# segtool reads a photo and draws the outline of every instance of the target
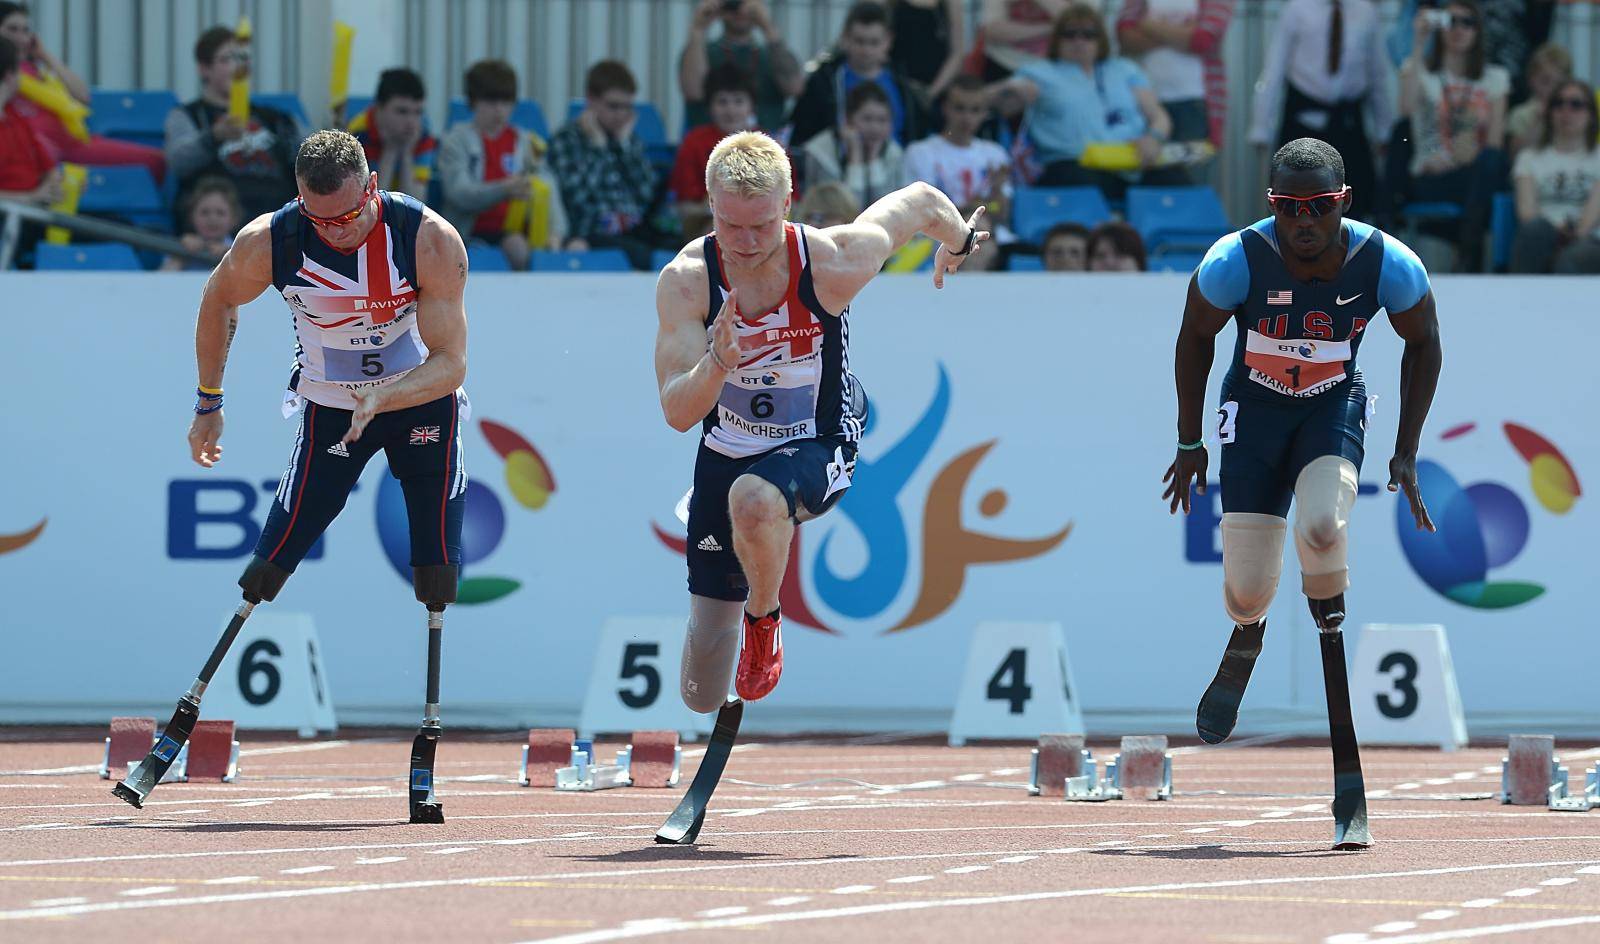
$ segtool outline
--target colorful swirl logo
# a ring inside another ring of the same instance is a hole
[[[1433,533],[1417,530],[1407,501],[1401,495],[1396,504],[1396,521],[1403,553],[1418,576],[1432,589],[1459,604],[1478,609],[1505,609],[1531,601],[1544,593],[1544,585],[1521,580],[1488,580],[1490,570],[1512,563],[1526,547],[1532,527],[1527,505],[1513,490],[1497,482],[1485,481],[1462,486],[1444,466],[1428,459],[1418,462],[1418,484],[1438,530]],[[1529,487],[1537,503],[1553,515],[1564,515],[1572,509],[1582,491],[1574,469],[1560,450],[1545,437],[1522,425],[1506,421],[1502,428],[1511,447],[1528,463]],[[1465,423],[1447,430],[1440,438],[1446,441],[1457,440],[1477,430],[1477,423]]]
[[[506,529],[506,511],[497,493],[469,475],[464,512],[462,540],[462,578],[458,591],[458,603],[468,605],[492,602],[516,591],[522,583],[512,578],[493,576],[466,577],[467,566],[486,560],[500,544]],[[534,512],[543,508],[557,488],[548,464],[530,442],[512,428],[487,420],[481,420],[478,427],[492,449],[503,459],[505,483],[516,503]],[[391,474],[382,478],[376,505],[376,521],[381,544],[389,561],[404,581],[411,581],[409,525],[402,486]]]
[[[35,541],[43,531],[49,518],[44,518],[31,529],[11,534],[0,534],[0,555],[20,550]]]

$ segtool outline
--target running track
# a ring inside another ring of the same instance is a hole
[[[1026,796],[1027,747],[990,745],[950,749],[925,739],[748,740],[735,751],[697,848],[657,847],[651,839],[682,791],[629,789],[575,795],[516,787],[517,742],[511,737],[445,735],[438,769],[448,822],[443,826],[406,826],[403,772],[410,738],[395,735],[315,742],[247,737],[237,784],[162,784],[142,812],[116,801],[94,772],[100,748],[92,733],[14,729],[0,738],[0,941],[221,940],[231,944],[412,939],[501,942],[701,941],[754,930],[762,944],[830,939],[892,942],[1097,939],[1168,944],[1419,944],[1444,941],[1589,942],[1600,940],[1600,813],[1562,814],[1495,803],[1500,747],[1486,746],[1454,753],[1367,748],[1364,755],[1376,847],[1360,854],[1328,851],[1330,762],[1323,746],[1182,748],[1174,758],[1176,798],[1169,802],[1070,803]],[[1561,752],[1575,776],[1600,756],[1592,745],[1564,745]],[[685,784],[700,751],[686,744]]]

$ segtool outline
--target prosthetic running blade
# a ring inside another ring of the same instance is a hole
[[[113,795],[142,810],[145,799],[166,774],[190,736],[198,719],[199,705],[186,695],[178,702],[174,715],[149,753],[128,775],[113,788]]]
[[[693,844],[701,830],[709,802],[723,772],[738,732],[744,705],[738,698],[729,698],[719,711],[713,732],[700,765],[685,795],[663,826],[656,833],[655,842],[665,844]]]

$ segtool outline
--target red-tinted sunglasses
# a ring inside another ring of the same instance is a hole
[[[1351,188],[1346,185],[1337,191],[1307,196],[1296,196],[1275,194],[1270,188],[1267,192],[1267,200],[1274,212],[1292,216],[1309,215],[1315,217],[1321,217],[1335,211]]]
[[[365,209],[376,193],[375,183],[370,177],[360,202],[353,210],[331,217],[320,217],[312,214],[306,209],[303,196],[297,196],[300,213],[315,225],[320,226],[342,226],[354,222]]]

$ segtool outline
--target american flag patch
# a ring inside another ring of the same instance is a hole
[[[1292,291],[1288,290],[1281,291],[1268,291],[1266,299],[1266,304],[1271,305],[1288,305],[1292,304]]]
[[[420,426],[411,428],[409,444],[414,446],[440,442],[440,426]]]

